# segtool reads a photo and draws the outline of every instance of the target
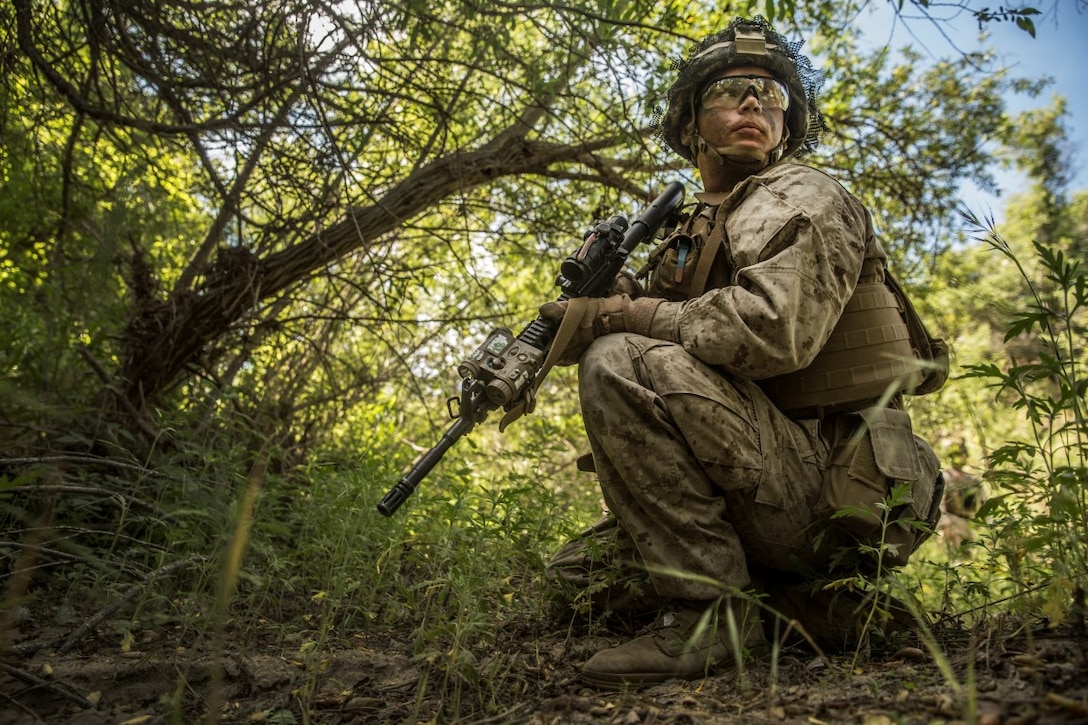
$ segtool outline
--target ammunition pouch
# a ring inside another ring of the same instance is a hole
[[[639,277],[648,276],[647,295],[655,297],[660,297],[670,301],[681,301],[697,297],[706,291],[712,266],[724,239],[724,224],[713,224],[717,207],[703,205],[682,227],[667,238],[652,252],[645,267],[639,272]]]
[[[817,510],[850,539],[874,548],[885,545],[882,561],[884,567],[903,566],[913,551],[931,535],[940,513],[939,504],[944,485],[936,458],[913,434],[909,414],[890,408],[868,408],[857,412],[840,414],[829,420],[831,453],[830,464],[825,474]],[[905,482],[910,484],[910,492],[893,501],[889,500],[892,487]]]
[[[650,289],[652,294],[673,301],[680,301],[690,298],[694,270],[700,259],[705,240],[701,235],[693,236],[686,233],[677,233],[672,236],[659,249],[659,256],[653,260],[656,264],[650,279]]]

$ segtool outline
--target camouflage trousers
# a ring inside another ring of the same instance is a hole
[[[629,334],[614,334],[597,339],[580,361],[579,382],[583,416],[603,497],[621,527],[607,536],[618,537],[611,555],[625,558],[624,567],[649,581],[658,597],[710,600],[727,590],[744,589],[751,584],[748,561],[780,571],[798,571],[822,564],[812,542],[818,496],[830,453],[816,421],[793,421],[780,412],[751,381],[731,377],[698,361],[677,344]],[[552,561],[553,573],[572,582],[595,565],[589,561],[597,555],[586,548],[600,541],[600,532],[568,544]]]

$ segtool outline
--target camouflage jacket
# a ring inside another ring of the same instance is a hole
[[[821,171],[796,163],[780,163],[743,181],[727,194],[699,194],[700,204],[690,219],[651,254],[647,295],[667,298],[655,312],[651,336],[678,342],[697,359],[747,379],[760,380],[804,368],[812,361],[827,340],[853,292],[866,258],[883,261],[886,256],[874,233],[870,213],[842,185]],[[710,251],[712,264],[704,260],[705,291],[700,292],[683,283],[696,275],[700,253]]]

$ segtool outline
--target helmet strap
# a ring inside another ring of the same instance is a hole
[[[783,134],[779,144],[770,152],[768,166],[779,162],[784,156],[787,142],[790,136],[790,134],[788,126],[783,126]]]
[[[724,163],[724,159],[717,150],[713,147],[702,137],[697,128],[692,129],[689,147],[692,152],[692,159],[696,161],[701,153],[707,156],[715,162],[719,164]]]
[[[778,161],[781,157],[785,144],[781,144],[769,153],[763,161],[747,158],[723,155],[722,149],[711,146],[699,133],[697,129],[693,129],[689,146],[693,160],[697,160],[700,152],[717,164],[721,165],[730,164],[734,166],[750,168],[752,173],[757,172]]]

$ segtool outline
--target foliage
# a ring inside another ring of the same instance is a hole
[[[853,54],[833,54],[830,67],[846,88],[825,106],[832,140],[827,161],[828,169],[866,201],[903,277],[918,278],[951,241],[949,230],[963,180],[972,179],[987,189],[994,185],[988,169],[991,159],[984,146],[965,143],[968,138],[983,139],[997,135],[1002,127],[1000,96],[1010,87],[1007,75],[1000,71],[984,79],[972,78],[971,68],[991,66],[992,58],[982,53],[962,56],[952,61],[924,65],[920,56],[908,49],[893,67],[889,52],[879,52],[866,59]],[[933,125],[930,115],[941,97],[958,99],[954,107],[942,110],[947,124]],[[864,127],[869,132],[857,135],[846,129]]]
[[[78,4],[17,1],[1,18],[8,61],[0,100],[6,150],[3,278],[14,334],[2,354],[6,377],[24,399],[13,421],[21,446],[41,444],[26,426],[118,433],[117,422],[137,437],[100,443],[146,457],[149,448],[191,435],[207,440],[240,429],[218,422],[225,415],[250,421],[247,446],[269,439],[289,467],[326,445],[346,447],[380,408],[409,428],[426,415],[403,416],[403,400],[440,412],[451,364],[497,321],[515,326],[553,293],[550,270],[593,220],[617,211],[632,212],[668,176],[684,175],[648,137],[654,108],[686,43],[721,24],[716,8],[654,3],[566,5],[399,4],[358,8],[296,0],[230,9],[154,0],[90,9]],[[1000,95],[1010,81],[975,70],[976,58],[943,64],[929,78],[883,55],[859,58],[852,34],[833,31],[847,10],[827,2],[747,3],[738,12],[764,12],[789,29],[816,28],[811,47],[825,57],[834,82],[822,96],[834,123],[826,154],[813,161],[837,172],[888,220],[895,254],[915,259],[940,246],[959,182],[985,179],[983,143],[1001,114]],[[859,111],[882,108],[879,128]],[[430,420],[410,437],[439,427]]]
[[[973,620],[985,617],[996,607],[1047,613],[1053,623],[1075,614],[1085,575],[1083,470],[1084,464],[1084,279],[1080,266],[1086,237],[1085,213],[1088,197],[1083,191],[1069,197],[1066,191],[1070,159],[1064,125],[1064,103],[1058,98],[1051,108],[1027,112],[1010,124],[1006,132],[1010,162],[1027,171],[1033,187],[1009,202],[1001,225],[965,210],[965,218],[974,235],[971,243],[949,251],[938,262],[933,309],[952,342],[960,374],[934,401],[926,401],[916,419],[942,434],[939,440],[946,456],[956,447],[974,454],[956,464],[957,475],[984,481],[989,501],[974,515],[968,537],[960,547],[930,547],[928,559],[936,569],[916,571],[930,605],[947,613],[960,611]]]
[[[981,7],[971,7],[969,3],[952,3],[953,7],[968,10],[977,22],[981,29],[985,23],[1000,22],[1013,22],[1017,27],[1035,38],[1034,17],[1041,14],[1039,10],[1033,7],[1013,8],[1000,7],[993,9],[987,6]],[[919,9],[927,19],[932,19],[929,8],[945,6],[945,3],[935,3],[930,0],[911,0],[911,3]],[[898,11],[902,12],[904,4],[903,0],[898,0]]]
[[[593,219],[636,209],[664,180],[693,178],[652,141],[652,117],[676,59],[692,39],[721,26],[723,10],[710,3],[324,3],[299,0],[211,5],[157,0],[105,4],[17,0],[0,10],[0,306],[8,334],[0,340],[0,566],[8,609],[1,636],[16,633],[15,609],[70,623],[107,609],[119,643],[165,623],[212,644],[230,632],[301,629],[298,658],[309,661],[353,634],[407,627],[450,721],[495,711],[520,686],[494,645],[505,630],[532,631],[544,620],[542,563],[553,547],[600,513],[599,493],[572,465],[584,448],[571,370],[552,371],[535,412],[501,437],[490,423],[462,441],[394,520],[380,518],[373,505],[411,459],[440,436],[458,361],[497,323],[517,328],[554,294],[553,272]],[[1000,487],[968,548],[941,561],[936,541],[907,573],[935,606],[953,614],[1042,586],[1047,613],[1084,571],[1082,442],[1083,358],[1081,273],[1088,199],[1063,197],[1060,105],[1019,120],[1006,118],[1002,95],[1011,89],[1040,90],[1010,78],[988,53],[948,59],[925,68],[913,52],[861,54],[857,34],[840,26],[867,2],[749,0],[729,7],[763,13],[817,54],[830,80],[820,98],[832,128],[814,163],[841,179],[876,212],[883,238],[928,319],[953,342],[963,376],[934,399],[913,402],[916,429],[927,439],[967,439],[976,465],[995,453],[989,480]],[[1052,174],[1040,193],[1009,207],[1004,259],[956,237],[958,189],[967,182],[990,184],[991,139],[1003,135],[1035,175]],[[1014,337],[1003,340],[1009,308],[1022,310]],[[1036,257],[1015,246],[1027,232],[1039,238]],[[998,405],[984,386],[999,380]]]
[[[1088,477],[1088,423],[1084,403],[1088,382],[1084,374],[1088,285],[1079,260],[1068,256],[1062,248],[1033,241],[1034,256],[1044,276],[1036,281],[1020,263],[1010,245],[992,228],[973,218],[984,242],[1013,261],[1028,285],[1032,298],[1008,324],[1005,340],[1028,340],[1027,356],[1011,352],[1006,365],[982,364],[966,366],[967,376],[988,378],[1000,397],[1007,397],[1030,423],[1030,438],[1010,441],[989,454],[992,467],[987,476],[1000,493],[979,515],[997,517],[998,551],[1006,559],[1014,582],[1027,590],[1043,589],[1044,610],[1053,622],[1061,622],[1070,601],[1084,603],[1083,583],[1088,572]]]

